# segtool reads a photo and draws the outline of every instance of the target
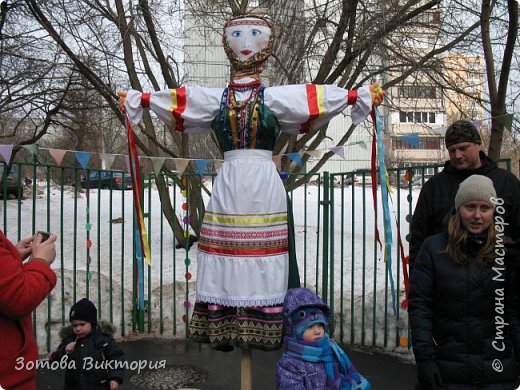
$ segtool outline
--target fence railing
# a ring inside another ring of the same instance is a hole
[[[115,171],[86,170],[76,167],[60,167],[47,164],[14,163],[16,174],[9,177],[4,173],[0,190],[3,228],[6,237],[15,242],[42,229],[58,234],[57,257],[53,267],[58,276],[58,285],[34,313],[34,329],[41,351],[51,350],[59,344],[58,331],[68,323],[68,312],[72,304],[82,297],[88,297],[97,305],[100,318],[114,322],[121,337],[135,332],[183,339],[194,302],[196,266],[196,245],[180,247],[161,208],[160,190],[167,191],[174,212],[183,224],[190,208],[189,199],[172,176],[164,176],[163,188],[157,189],[153,174],[143,176],[143,206],[152,255],[152,267],[146,267],[143,279],[137,278],[134,248],[135,218],[131,191],[121,189],[128,177],[127,173]],[[427,172],[440,166],[413,167],[419,180],[403,181],[406,168],[390,170],[389,175],[393,190],[390,196],[389,208],[392,218],[391,259],[385,259],[375,235],[376,225],[382,238],[383,226],[379,185],[374,199],[368,172],[354,172],[314,175],[302,186],[289,192],[294,215],[296,248],[301,284],[319,292],[329,304],[334,314],[334,334],[340,341],[351,344],[374,345],[390,348],[409,348],[406,309],[400,306],[405,298],[401,255],[397,237],[401,234],[404,253],[408,253],[407,240],[411,213]],[[135,299],[139,282],[143,283],[145,310],[139,317]],[[207,202],[214,177],[209,176],[198,182],[209,190],[196,201]],[[190,234],[189,225],[185,222],[186,234]],[[101,183],[101,173],[106,180]]]

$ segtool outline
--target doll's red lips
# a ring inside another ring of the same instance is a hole
[[[241,54],[246,55],[248,55],[252,53],[252,51],[248,50],[245,50],[241,51]]]

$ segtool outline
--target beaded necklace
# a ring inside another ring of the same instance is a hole
[[[257,128],[260,121],[260,107],[263,106],[263,93],[264,89],[258,80],[254,82],[246,84],[240,84],[230,83],[228,87],[224,91],[221,102],[221,112],[229,111],[227,115],[228,120],[224,122],[224,116],[221,116],[224,134],[227,137],[231,137],[234,149],[238,149],[255,148]],[[249,90],[251,91],[249,96],[244,101],[237,101],[235,96],[236,92],[244,92]]]

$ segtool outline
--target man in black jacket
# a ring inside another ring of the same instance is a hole
[[[507,233],[512,239],[520,239],[520,182],[514,175],[496,165],[481,149],[481,138],[475,126],[469,121],[460,120],[451,124],[448,128],[445,135],[445,142],[449,155],[450,160],[445,163],[443,170],[426,182],[421,190],[411,223],[411,238],[409,246],[409,253],[410,275],[412,272],[415,259],[424,240],[428,237],[441,232],[447,227],[448,213],[453,209],[454,199],[460,183],[469,176],[476,174],[487,176],[493,181],[498,197],[503,199],[505,211],[503,215],[506,221]]]

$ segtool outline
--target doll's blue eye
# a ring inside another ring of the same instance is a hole
[[[259,30],[254,29],[252,30],[251,31],[251,36],[255,37],[261,35],[261,31]]]
[[[230,34],[234,37],[237,38],[241,36],[242,34],[242,32],[240,31],[234,31]]]

